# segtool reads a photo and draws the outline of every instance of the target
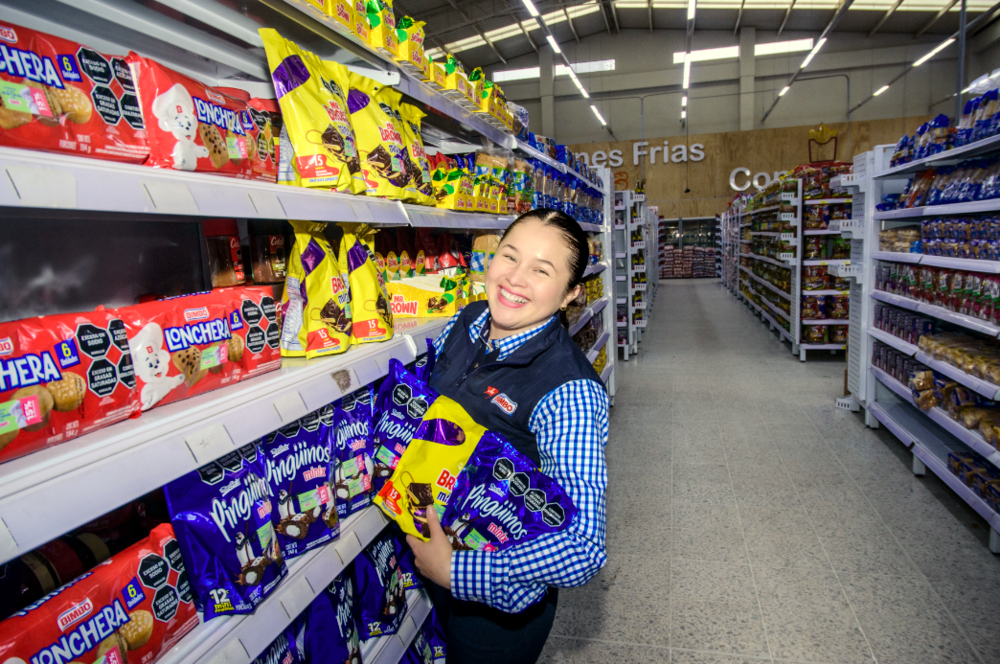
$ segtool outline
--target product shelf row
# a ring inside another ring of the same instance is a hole
[[[928,217],[952,215],[975,214],[1000,210],[1000,199],[988,199],[986,200],[907,208],[875,212],[873,217],[875,221],[888,220],[901,220]]]
[[[579,319],[569,327],[569,331],[570,337],[574,335],[594,316],[600,313],[606,307],[610,300],[609,296],[605,296],[595,302],[583,311]]]
[[[904,253],[877,251],[872,254],[872,259],[891,262],[926,265],[930,266],[981,272],[996,274],[1000,274],[1000,261],[958,258],[909,253]]]
[[[747,273],[751,279],[767,288],[773,292],[786,299],[791,300],[791,294],[776,287],[769,282],[755,275],[745,267],[741,266],[741,270]]]

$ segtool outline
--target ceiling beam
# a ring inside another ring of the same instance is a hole
[[[522,21],[518,20],[517,23],[528,42],[536,53],[539,53],[539,49],[524,26]]]
[[[472,21],[471,25],[480,37],[487,43],[504,65],[508,64],[507,60],[492,41],[485,34],[481,28],[478,21],[474,21],[463,11],[459,8],[455,0],[447,0],[448,3],[459,16],[468,21]]]
[[[738,33],[739,28],[745,3],[745,0],[741,0],[741,4],[739,10],[734,29],[734,36]]]
[[[614,3],[614,0],[612,0],[609,2],[611,9],[612,16],[616,27],[616,32],[620,34],[620,26],[619,21]]]
[[[654,28],[653,21],[653,15],[652,0],[647,0],[648,11],[649,27],[650,32],[652,33]]]
[[[573,34],[578,44],[580,43],[580,38],[576,30],[571,17],[569,15],[565,5],[563,5],[562,9]]]
[[[945,16],[950,9],[956,4],[958,0],[950,0],[950,2],[945,6],[922,27],[913,35],[913,38],[918,38],[923,34],[944,16]]]
[[[600,6],[602,17],[606,25],[607,30],[609,35],[612,34],[610,23],[608,19],[607,14],[605,10],[605,4],[603,0],[600,2]]]
[[[870,30],[867,36],[870,38],[875,35],[878,30],[891,16],[900,6],[903,2],[903,0],[897,0],[883,15]]]
[[[795,5],[796,0],[792,0],[786,12],[779,28],[776,35],[780,36],[790,16],[791,12]]]

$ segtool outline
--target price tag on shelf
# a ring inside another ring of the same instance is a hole
[[[231,641],[208,661],[207,664],[248,664],[250,659],[245,648],[238,638]]]
[[[16,193],[22,205],[32,207],[69,209],[77,207],[77,195],[76,178],[72,172],[59,170],[17,166],[7,166],[6,171],[9,179],[16,189]]]
[[[197,204],[189,188],[184,183],[160,181],[144,181],[143,185],[153,205],[158,213],[185,215],[196,215],[199,211]]]
[[[797,203],[796,192],[781,192],[780,200],[783,202]]]
[[[185,436],[184,440],[198,464],[204,464],[218,458],[231,451],[235,448],[235,444],[225,428],[221,423],[216,423],[194,433]]]
[[[249,193],[249,197],[260,218],[275,219],[283,219],[287,217],[278,197],[274,193],[253,191]]]
[[[287,424],[308,414],[309,410],[300,394],[296,390],[275,398],[272,402],[272,404],[283,424]]]
[[[646,198],[645,194],[633,194],[632,199],[635,202],[643,202],[647,199]]]
[[[791,212],[780,212],[779,215],[779,220],[786,222],[798,222],[798,217],[797,213]]]
[[[780,233],[779,237],[783,242],[790,243],[794,243],[796,240],[796,235],[793,233],[789,233]]]
[[[352,532],[345,537],[342,537],[335,545],[335,550],[345,566],[351,563],[362,550],[361,544],[356,533]]]
[[[777,255],[779,260],[791,261],[795,260],[795,254],[790,252],[782,252]]]

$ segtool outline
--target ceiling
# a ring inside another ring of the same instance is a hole
[[[455,53],[467,68],[500,64],[506,60],[533,53],[536,46],[546,41],[544,34],[520,0],[393,0],[396,17],[407,15],[426,23],[426,47]],[[556,40],[561,43],[573,41],[604,32],[616,35],[625,30],[687,30],[687,0],[536,0],[535,4]],[[839,0],[704,0],[697,3],[695,30],[734,31],[738,26],[753,27],[763,31],[821,32],[829,22]],[[932,35],[951,34],[959,28],[958,4],[953,0],[865,0],[856,0],[836,27],[836,32],[869,33],[881,21],[877,33],[927,34]],[[969,21],[994,5],[994,0],[966,0]]]

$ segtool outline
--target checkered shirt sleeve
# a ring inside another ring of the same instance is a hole
[[[586,584],[607,561],[605,549],[607,467],[605,459],[605,448],[608,436],[608,397],[602,386],[591,380],[574,380],[552,391],[539,402],[531,416],[529,426],[537,438],[542,471],[561,485],[580,511],[566,530],[497,552],[458,551],[453,553],[451,573],[452,593],[457,599],[481,602],[509,613],[520,612],[544,597],[548,586],[571,587]]]

